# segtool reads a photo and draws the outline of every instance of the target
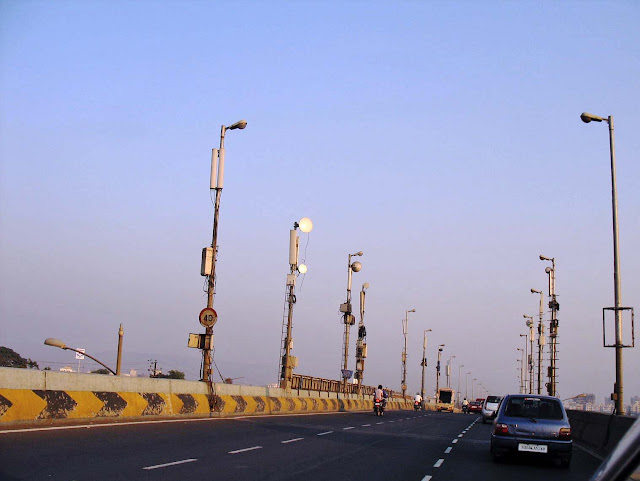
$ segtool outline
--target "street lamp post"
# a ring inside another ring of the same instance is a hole
[[[538,334],[538,353],[537,376],[537,394],[540,395],[541,391],[542,363],[543,365],[542,353],[544,348],[545,342],[545,337],[543,320],[544,300],[544,295],[542,290],[536,290],[532,288],[530,293],[536,293],[540,294],[539,311]]]
[[[360,294],[360,320],[358,328],[358,338],[356,344],[356,371],[355,375],[358,385],[358,394],[362,393],[361,392],[365,360],[367,356],[366,333],[366,329],[364,325],[365,301],[366,291],[369,287],[369,283],[365,282],[362,287]]]
[[[525,387],[526,381],[524,371],[524,358],[525,356],[524,351],[521,347],[516,349],[521,352],[521,358],[517,360],[520,362],[520,394],[525,393]]]
[[[421,363],[422,369],[421,397],[422,397],[423,401],[425,396],[425,369],[427,365],[426,352],[427,344],[428,340],[427,335],[428,332],[432,332],[432,328],[424,331],[423,344],[423,354]]]
[[[80,350],[69,347],[62,341],[58,339],[54,338],[47,338],[44,342],[45,345],[48,345],[53,347],[57,347],[64,350],[70,350],[84,355],[88,357],[96,362],[101,365],[112,373],[113,375],[119,375],[105,364],[94,357]],[[119,349],[117,364],[120,365],[120,358],[121,352]]]
[[[523,338],[524,338],[524,342],[525,348],[523,352],[523,368],[524,372],[523,385],[523,393],[527,393],[527,385],[528,367],[527,363],[528,355],[528,335],[526,334],[520,334],[519,336]],[[524,366],[526,365],[527,367]]]
[[[550,364],[548,370],[548,376],[549,380],[547,386],[547,391],[550,396],[556,396],[556,375],[557,368],[556,364],[557,358],[557,346],[558,328],[559,322],[557,318],[557,312],[559,309],[559,305],[556,299],[555,282],[555,258],[550,258],[540,255],[539,258],[543,261],[551,261],[552,267],[546,267],[544,271],[548,274],[549,282],[549,295],[551,298],[549,305],[551,309],[551,317],[549,333],[550,341]]]
[[[441,354],[445,345],[446,344],[440,344],[438,347],[438,353],[436,369],[436,388],[435,392],[436,398],[436,402],[438,402],[437,395],[438,395],[439,385],[440,370],[441,360]]]
[[[362,256],[364,252],[360,251],[356,253],[348,255],[348,273],[347,296],[346,303],[341,304],[340,310],[343,314],[343,320],[345,327],[343,338],[343,366],[342,370],[343,386],[343,391],[347,393],[348,373],[348,357],[349,341],[350,327],[355,324],[355,316],[352,315],[351,293],[352,281],[352,273],[360,271],[362,267],[361,263],[357,261],[351,262],[352,257],[358,256]]]
[[[527,363],[529,382],[529,393],[533,395],[534,389],[533,390],[534,379],[534,372],[533,349],[533,344],[535,335],[534,332],[534,324],[532,316],[522,315],[526,320],[527,318],[526,325],[529,329],[529,351],[527,359]]]
[[[411,312],[415,313],[416,309],[412,309],[405,311],[405,317],[402,322],[403,322],[404,347],[402,355],[402,365],[403,369],[402,380],[401,384],[403,399],[406,394],[407,385],[406,372],[407,350],[408,323],[408,313]]]
[[[474,388],[475,382],[477,379],[478,378],[473,378],[472,381],[472,394],[471,398],[474,399],[475,399],[474,392]]]
[[[454,355],[450,356],[448,361],[446,370],[447,382],[447,387],[450,388],[450,380],[452,376],[451,367],[452,369],[452,359],[456,357],[457,356]]]
[[[460,384],[461,372],[461,368],[465,366],[462,364],[460,364],[459,367],[458,385],[457,388],[458,386],[457,392],[458,390],[458,404],[460,407],[461,401],[460,396],[461,398]]]
[[[466,373],[465,388],[465,398],[468,399],[468,377],[471,373],[472,372],[468,372]]]
[[[244,129],[248,123],[244,120],[241,120],[227,127],[222,125],[221,129],[220,144],[220,149],[212,149],[212,158],[210,182],[210,190],[215,190],[214,216],[211,247],[203,249],[203,261],[207,259],[206,263],[203,267],[201,274],[208,276],[207,287],[207,309],[213,309],[213,304],[215,289],[215,275],[217,255],[217,246],[218,224],[221,193],[223,188],[224,176],[224,139],[227,130]],[[203,348],[202,379],[211,385],[212,380],[212,371],[211,367],[212,361],[211,351],[212,349],[213,325],[206,327],[205,339],[207,339]]]
[[[593,121],[600,122],[605,121],[608,123],[610,146],[611,174],[612,192],[612,213],[614,268],[614,299],[615,305],[613,309],[615,313],[615,352],[616,378],[613,396],[617,414],[621,415],[625,415],[625,408],[623,398],[623,361],[622,350],[624,346],[622,338],[622,310],[629,309],[633,312],[633,308],[623,308],[621,304],[621,285],[619,251],[618,211],[615,154],[614,133],[614,123],[611,115],[606,118],[587,113],[581,113],[581,119],[586,123]]]
[[[279,376],[281,389],[291,389],[293,370],[297,365],[297,357],[291,355],[293,345],[292,330],[293,308],[296,301],[296,297],[294,293],[296,278],[299,272],[303,274],[307,272],[307,268],[305,264],[298,265],[299,259],[299,237],[297,233],[298,228],[305,233],[310,233],[314,225],[310,219],[306,217],[295,223],[290,231],[289,242],[289,260],[290,272],[287,276],[287,291],[286,298],[288,308],[286,326],[286,334],[281,344],[280,363]]]

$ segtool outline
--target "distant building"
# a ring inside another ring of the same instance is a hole
[[[76,372],[69,366],[65,366],[61,368],[58,370],[61,372],[71,372],[69,373]]]

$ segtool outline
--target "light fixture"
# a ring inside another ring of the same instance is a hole
[[[302,264],[298,265],[297,269],[299,273],[304,274],[308,271],[307,266],[305,264]]]
[[[303,217],[298,223],[299,228],[302,232],[307,233],[311,232],[313,228],[313,224],[311,220],[307,217]]]

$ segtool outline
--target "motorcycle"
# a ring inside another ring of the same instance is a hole
[[[414,401],[414,409],[415,411],[419,411],[421,408],[421,402],[419,401]]]
[[[374,402],[374,412],[376,416],[383,416],[386,402],[386,399],[375,399]]]
[[[469,413],[469,406],[468,404],[464,405],[463,403],[462,408],[462,413],[466,414]]]

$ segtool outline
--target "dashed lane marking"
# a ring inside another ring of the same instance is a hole
[[[451,446],[447,448],[446,447],[445,454],[449,454],[451,452],[452,448]]]
[[[236,454],[254,450],[261,449],[262,449],[262,446],[256,446],[248,448],[232,451],[228,452],[228,454]]]
[[[376,425],[380,425],[385,423],[384,422],[377,422]]]
[[[348,430],[353,429],[355,428],[351,426],[349,427],[344,427],[343,430]]]
[[[459,434],[458,437],[459,438],[463,437],[463,434]]]
[[[333,433],[333,431],[330,431],[326,432],[318,433],[317,436],[322,436],[327,435]]]
[[[197,459],[190,458],[192,459],[188,459],[162,464],[151,466],[143,467],[142,469],[146,470],[150,470],[162,468],[170,466],[176,465],[193,462],[197,461]]]
[[[371,426],[371,424],[363,424],[362,427],[367,427]]]
[[[432,477],[431,475],[427,475],[420,481],[429,481],[433,478]]]
[[[433,467],[438,468],[443,464],[444,460],[444,459],[440,458],[442,459],[440,459],[435,463]]]
[[[456,444],[458,441],[458,439],[454,439],[453,441],[452,439],[452,444]]]
[[[284,440],[286,441],[281,441],[281,444],[285,444],[300,441],[304,439],[305,438],[293,438],[295,439]]]

